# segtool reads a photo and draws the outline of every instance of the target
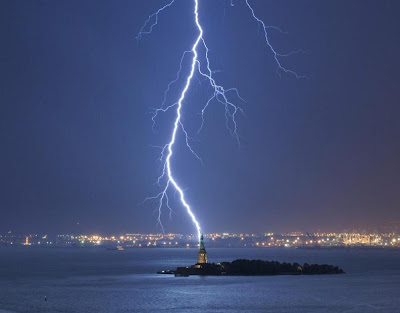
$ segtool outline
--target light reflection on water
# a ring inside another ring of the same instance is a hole
[[[53,312],[185,312],[189,313],[208,312],[399,312],[400,304],[400,251],[392,250],[368,250],[358,249],[344,250],[282,249],[276,248],[222,249],[208,249],[209,260],[213,262],[228,261],[238,258],[273,260],[291,262],[325,263],[338,265],[346,271],[346,275],[300,276],[235,277],[198,277],[194,276],[177,278],[169,275],[156,275],[156,271],[194,263],[197,251],[193,249],[161,248],[128,249],[122,252],[105,250],[100,248],[84,249],[20,247],[22,248],[0,248],[0,312]],[[49,301],[43,300],[46,295]]]

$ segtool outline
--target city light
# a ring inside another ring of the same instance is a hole
[[[268,238],[265,234],[221,233],[216,233],[204,234],[205,240],[209,247],[252,247],[259,248],[282,247],[360,247],[367,246],[400,248],[400,241],[398,235],[394,233],[373,233],[369,234],[359,233],[316,233],[312,234],[294,233],[277,234]],[[12,245],[33,246],[37,245],[60,246],[79,246],[88,247],[92,246],[109,247],[119,245],[125,248],[152,247],[162,247],[166,248],[173,247],[198,247],[198,243],[196,234],[145,234],[134,233],[115,236],[87,235],[80,235],[64,234],[55,236],[39,234],[18,235],[14,234],[10,234],[0,235],[0,245]],[[43,241],[44,236],[49,240]]]

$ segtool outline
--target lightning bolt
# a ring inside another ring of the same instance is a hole
[[[194,213],[192,208],[187,201],[183,190],[174,177],[171,162],[174,152],[174,148],[178,132],[181,131],[185,138],[185,142],[187,147],[196,158],[201,161],[200,157],[194,150],[190,144],[193,140],[185,129],[182,119],[182,110],[186,95],[191,85],[195,72],[208,82],[213,91],[200,112],[201,124],[197,132],[198,134],[203,129],[205,118],[205,113],[211,103],[215,101],[223,105],[225,110],[226,127],[237,141],[240,145],[240,139],[237,130],[237,125],[236,118],[238,113],[243,113],[242,109],[231,101],[231,93],[239,100],[244,101],[236,88],[225,88],[217,83],[213,75],[216,72],[211,69],[209,54],[209,49],[206,43],[202,26],[199,20],[199,0],[193,0],[194,4],[194,20],[198,33],[190,50],[184,51],[180,61],[180,65],[175,79],[169,83],[164,93],[164,99],[160,107],[154,110],[152,117],[153,127],[159,114],[175,109],[175,116],[171,133],[170,139],[163,147],[158,147],[161,151],[159,160],[162,162],[162,174],[157,178],[157,183],[161,190],[158,194],[152,197],[146,198],[146,200],[157,200],[158,223],[164,233],[164,229],[161,220],[162,209],[164,205],[170,210],[171,215],[172,209],[170,205],[168,192],[172,189],[179,194],[179,198],[181,203],[186,210],[196,228],[198,238],[200,238],[202,231],[199,223]],[[274,48],[270,42],[268,34],[268,29],[275,29],[282,32],[279,28],[272,26],[268,26],[260,19],[255,14],[254,10],[248,0],[243,0],[251,13],[253,18],[258,24],[262,26],[266,43],[273,55],[278,70],[288,74],[291,74],[298,78],[304,77],[291,70],[285,68],[278,59],[295,53],[302,52],[301,50],[295,51],[285,54],[278,53]],[[186,77],[184,86],[177,101],[171,104],[167,105],[167,96],[172,85],[176,83],[180,78],[184,59],[190,54],[191,56],[190,69],[189,73]],[[176,0],[172,0],[152,14],[147,19],[136,37],[139,41],[145,35],[151,34],[154,28],[157,26],[160,13],[172,6]],[[204,65],[199,58],[201,46],[204,51],[202,55],[205,61]],[[234,0],[231,0],[229,5],[234,6]]]

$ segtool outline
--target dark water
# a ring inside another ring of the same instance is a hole
[[[22,248],[0,248],[0,312],[183,312],[187,313],[202,312],[306,312],[400,312],[400,251],[392,250],[314,250],[290,249],[208,249],[210,261],[232,260],[238,258],[256,258],[291,262],[328,263],[341,266],[348,274],[342,275],[299,276],[237,277],[201,277],[177,278],[167,275],[155,275],[156,271],[194,263],[197,251],[193,249],[131,249],[123,252],[109,251],[99,248],[88,249],[42,248],[20,247]],[[46,295],[49,301],[43,301]]]

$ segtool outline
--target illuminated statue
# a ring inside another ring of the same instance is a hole
[[[197,264],[203,264],[207,263],[207,253],[204,244],[203,238],[203,234],[201,234],[200,241],[200,246],[198,254]]]

